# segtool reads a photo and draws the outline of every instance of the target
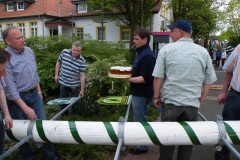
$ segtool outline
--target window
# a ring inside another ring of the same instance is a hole
[[[37,22],[30,22],[31,34],[31,36],[37,36]]]
[[[13,24],[11,23],[7,24],[6,23],[6,27],[13,26]]]
[[[22,2],[18,2],[17,5],[17,10],[24,10],[24,3]]]
[[[87,4],[79,4],[78,7],[78,13],[83,12],[87,12]]]
[[[58,30],[54,29],[50,29],[50,36],[53,36],[58,35]]]
[[[76,28],[76,32],[77,36],[79,36],[82,40],[83,38],[83,28]]]
[[[2,25],[0,23],[0,39],[2,39]]]
[[[165,18],[168,19],[168,10],[169,12],[168,8],[164,5],[162,5],[160,11],[160,15]]]
[[[19,29],[22,33],[23,37],[25,37],[25,24],[23,23],[19,23],[18,26]]]
[[[7,11],[14,11],[13,3],[8,3],[7,6]]]
[[[102,31],[102,27],[97,27],[97,40],[105,40],[105,28],[104,26]],[[102,37],[103,34],[103,39]],[[102,34],[102,32],[103,32],[103,33]]]
[[[122,41],[130,41],[130,29],[131,28],[122,26],[120,30],[121,38]]]

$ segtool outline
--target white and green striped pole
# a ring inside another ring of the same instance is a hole
[[[125,122],[123,135],[124,145],[159,145],[160,143],[164,145],[218,145],[221,137],[219,128],[217,123],[213,121],[208,121],[204,122],[200,121],[198,122],[140,122]],[[118,145],[118,134],[119,122],[99,122],[77,121],[59,121],[37,120],[32,128],[32,140],[36,142],[50,142],[55,143],[78,144],[111,145]],[[30,121],[28,120],[13,120],[13,128],[10,130],[6,130],[5,140],[14,140],[19,141],[27,137],[28,132],[27,131]],[[231,144],[235,145],[240,144],[240,121],[223,121],[226,131],[226,140]]]

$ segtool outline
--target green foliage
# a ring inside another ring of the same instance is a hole
[[[25,40],[27,46],[31,48],[32,48],[35,53],[37,62],[38,72],[40,79],[41,89],[45,97],[51,99],[57,95],[58,97],[59,93],[58,84],[54,82],[55,70],[55,65],[58,57],[63,49],[66,49],[71,48],[72,43],[71,38],[72,37],[65,35],[61,35],[63,36],[43,37],[32,37]]]
[[[240,43],[240,14],[239,10],[240,6],[240,0],[235,0],[233,1],[229,1],[229,3],[225,9],[223,13],[224,15],[221,20],[222,22],[221,26],[223,31],[220,36],[221,41],[223,38],[228,40],[228,45],[236,45]]]
[[[111,90],[111,85],[113,81],[114,83],[114,90],[110,93],[114,93],[118,95],[125,95],[125,87],[130,85],[124,82],[111,78],[108,77],[109,70],[111,66],[131,66],[129,63],[129,53],[127,49],[126,51],[124,44],[122,43],[104,43],[97,41],[93,41],[90,43],[85,43],[84,45],[83,52],[84,56],[89,62],[87,66],[86,74],[87,80],[86,86],[86,90],[89,96],[91,97],[95,95],[99,94],[102,96],[110,95],[108,94]]]
[[[0,47],[4,49],[7,47],[5,43],[4,42],[0,42]]]
[[[193,28],[193,34],[192,34],[194,38],[200,37],[203,38],[208,37],[210,33],[212,33],[217,27],[216,25],[218,21],[218,16],[220,12],[218,9],[219,8],[219,4],[214,2],[217,0],[205,1],[207,0],[167,0],[169,3],[169,8],[171,8],[173,12],[173,17],[174,21],[181,20],[179,19],[184,19],[188,20],[191,24]]]
[[[88,6],[92,6],[92,10],[97,11],[99,12],[95,12],[95,13],[100,16],[94,16],[93,20],[98,23],[101,23],[101,15],[103,12],[104,16],[104,22],[109,21],[114,21],[117,25],[124,24],[129,27],[130,27],[130,41],[129,50],[133,43],[133,34],[136,29],[142,27],[146,27],[151,26],[151,22],[153,13],[152,14],[151,9],[155,7],[157,4],[161,2],[161,0],[109,0],[87,0]],[[135,51],[131,53],[131,61],[132,63],[136,55]],[[100,9],[104,3],[104,10]]]
[[[109,89],[110,91],[112,81],[115,81],[114,90],[119,91],[114,93],[118,93],[118,95],[126,93],[125,86],[128,87],[125,83],[118,80],[114,80],[107,76],[109,71],[110,66],[117,65],[124,66],[122,65],[132,66],[129,64],[130,58],[129,51],[125,49],[125,44],[120,42],[119,43],[105,42],[103,43],[98,41],[88,40],[81,40],[77,37],[72,38],[72,37],[65,35],[60,36],[46,37],[32,37],[25,40],[27,45],[28,46],[33,49],[36,55],[38,70],[41,82],[40,81],[42,91],[47,98],[51,99],[54,97],[59,95],[59,85],[54,81],[55,71],[55,65],[58,58],[63,49],[70,49],[73,41],[80,40],[83,45],[82,53],[81,53],[86,60],[87,64],[86,71],[86,90],[87,94],[91,96],[96,95],[99,93],[104,96],[108,94]]]
[[[121,116],[125,117],[127,109],[127,105],[101,105],[96,101],[101,97],[112,95],[128,95],[129,89],[129,83],[124,82],[113,78],[108,77],[109,68],[116,65],[123,66],[131,66],[130,62],[130,56],[128,50],[125,49],[124,43],[112,43],[87,40],[82,40],[77,37],[72,37],[64,35],[63,36],[45,37],[32,37],[26,40],[26,45],[32,48],[36,55],[38,70],[41,82],[40,81],[41,88],[45,96],[45,102],[59,97],[59,84],[54,82],[55,66],[58,57],[63,49],[71,48],[72,42],[80,40],[83,45],[82,54],[87,63],[85,96],[80,99],[79,104],[80,109],[79,116],[62,116],[56,120],[67,121],[108,121],[114,122],[118,121]],[[98,145],[76,144],[54,144],[54,146],[56,153],[62,160],[77,159],[87,160],[91,159],[98,160],[104,160],[113,159],[117,146],[104,146]],[[51,119],[61,110],[59,106],[46,106],[44,107],[47,119]],[[159,114],[155,107],[150,107],[149,112],[148,121],[154,121]],[[43,156],[39,149],[32,145],[34,150],[35,160],[42,160]],[[19,150],[17,150],[7,157],[10,160],[19,160]],[[17,142],[6,142],[6,149],[10,148]],[[128,120],[132,122],[131,111]]]

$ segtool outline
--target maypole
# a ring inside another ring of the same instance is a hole
[[[6,136],[5,140],[17,140],[19,141],[28,136],[28,133],[32,135],[32,141],[41,143],[48,142],[56,143],[77,144],[112,145],[117,145],[119,136],[119,128],[123,128],[123,145],[157,145],[161,144],[166,145],[217,145],[220,143],[220,139],[222,132],[217,123],[213,121],[200,122],[128,122],[98,122],[76,121],[59,121],[37,120],[33,126],[31,132],[27,132],[28,127],[32,122],[28,120],[14,120],[13,128],[10,130],[6,130]],[[225,121],[222,123],[226,131],[226,140],[231,144],[240,144],[240,121]],[[119,127],[119,125],[123,125],[123,127]]]

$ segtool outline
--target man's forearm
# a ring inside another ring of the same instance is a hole
[[[8,107],[7,106],[5,94],[3,90],[1,88],[0,90],[0,96],[1,94],[0,101],[0,106],[2,111],[4,115],[5,116],[9,115]]]
[[[60,66],[61,65],[59,61],[56,62],[55,71],[55,75],[58,75],[59,74]]]
[[[85,73],[80,73],[80,77],[81,85],[81,91],[84,91],[85,85],[85,81],[86,77],[85,79]]]
[[[160,96],[160,90],[162,86],[162,78],[160,78],[154,77],[154,98],[159,98]]]
[[[225,75],[225,79],[223,84],[223,88],[222,92],[226,93],[227,94],[229,86],[230,86],[230,83],[233,75],[232,72],[226,72]]]
[[[208,93],[210,89],[211,85],[212,84],[204,84],[203,86],[203,90],[201,94],[200,101],[200,106],[202,104]]]
[[[126,78],[127,82],[134,83],[145,83],[145,81],[143,77],[141,76],[137,76],[139,77],[134,77],[127,79]]]

